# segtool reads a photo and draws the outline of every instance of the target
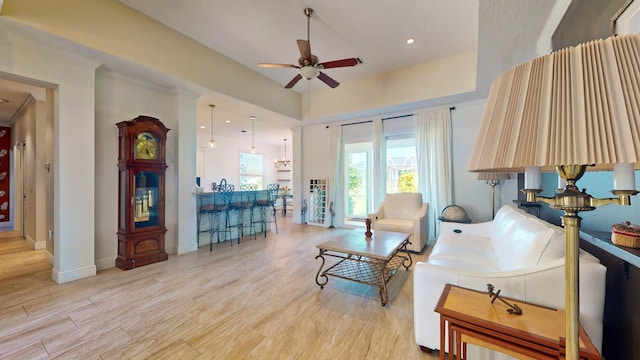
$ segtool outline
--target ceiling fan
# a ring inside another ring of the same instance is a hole
[[[299,72],[289,83],[285,85],[285,88],[292,88],[297,82],[303,78],[309,80],[316,77],[332,88],[338,87],[339,83],[320,70],[324,69],[354,66],[364,62],[359,58],[348,58],[320,63],[319,58],[311,53],[309,40],[310,26],[310,18],[314,11],[312,8],[305,8],[304,13],[307,17],[307,40],[298,39],[297,42],[301,56],[298,60],[298,65],[288,64],[258,63],[258,66],[265,68],[297,68]]]

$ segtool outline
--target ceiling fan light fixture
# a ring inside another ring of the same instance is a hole
[[[309,65],[300,68],[300,75],[304,78],[308,80],[309,80],[318,76],[319,72],[319,70],[313,66]]]
[[[294,68],[298,69],[298,73],[290,82],[285,85],[285,88],[289,89],[296,85],[302,78],[309,80],[317,78],[332,88],[338,87],[339,83],[321,70],[335,68],[354,66],[363,63],[360,58],[351,58],[336,60],[320,63],[319,58],[311,53],[310,38],[310,18],[314,11],[310,8],[305,8],[304,13],[307,18],[307,40],[298,39],[297,43],[300,54],[297,65],[289,64],[265,63],[259,63],[258,66],[264,68]]]

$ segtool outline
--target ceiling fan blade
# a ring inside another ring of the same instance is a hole
[[[299,74],[298,74],[284,87],[288,89],[293,87],[298,81],[302,79],[302,76]]]
[[[345,59],[337,60],[325,62],[319,64],[319,67],[324,69],[335,68],[341,67],[354,66],[360,63],[361,63],[358,58],[349,58]]]
[[[297,42],[302,59],[309,62],[308,63],[308,64],[312,64],[312,56],[310,48],[310,44],[309,41],[298,39]]]
[[[300,67],[295,65],[289,64],[283,64],[265,63],[259,63],[258,66],[264,68],[298,68]]]
[[[332,88],[334,88],[338,86],[339,84],[339,82],[338,82],[324,73],[323,72],[319,72],[318,77],[317,75],[318,79],[319,79]]]

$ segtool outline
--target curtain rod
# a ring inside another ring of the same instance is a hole
[[[408,117],[416,115],[413,113],[409,113],[411,114],[400,115],[392,117],[382,118],[383,122],[385,120],[390,120]],[[364,121],[355,122],[353,123],[341,124],[341,126],[345,126],[369,123],[373,122],[373,120],[366,120]],[[457,109],[453,106],[448,108],[451,111]],[[328,124],[325,128],[329,128]]]
[[[413,113],[409,113],[411,114],[400,115],[391,117],[383,118],[382,117],[383,122],[385,120],[390,120],[395,119],[408,117],[416,115]],[[449,109],[450,111],[455,110],[455,107],[451,106],[453,107],[449,107]]]
[[[372,120],[365,120],[367,121],[353,122],[355,123],[341,124],[341,126],[357,125],[358,124],[370,123],[374,121]]]

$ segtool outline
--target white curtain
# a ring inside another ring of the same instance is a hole
[[[336,227],[341,227],[344,223],[344,204],[342,173],[344,148],[342,138],[342,125],[330,125],[330,139],[329,143],[330,159],[330,172],[328,180],[327,216],[325,218],[324,226],[328,227],[332,225]],[[329,206],[333,211],[333,216],[329,211]]]
[[[379,205],[384,199],[386,192],[386,144],[383,132],[383,122],[381,117],[377,117],[373,119],[373,166],[374,182],[373,200],[374,212],[378,209]]]
[[[418,189],[423,195],[423,200],[429,203],[429,221],[431,225],[432,232],[429,236],[429,240],[434,240],[436,235],[439,231],[439,223],[437,219],[443,208],[452,203],[452,186],[451,182],[452,176],[451,153],[451,126],[450,109],[427,112],[419,112],[413,115],[416,121],[416,146],[418,166]]]

